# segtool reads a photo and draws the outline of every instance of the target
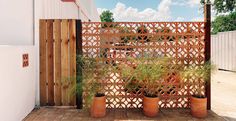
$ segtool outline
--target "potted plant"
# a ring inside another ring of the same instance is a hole
[[[161,80],[162,82],[167,73],[167,62],[169,62],[167,58],[153,58],[146,57],[142,58],[130,58],[128,59],[130,63],[134,66],[130,66],[124,65],[121,70],[122,76],[126,78],[126,84],[133,82],[137,83],[131,87],[134,90],[140,87],[143,89],[143,95],[144,93],[143,102],[143,111],[145,115],[150,117],[154,117],[158,114],[159,110],[159,93],[161,86]],[[135,81],[132,80],[135,79]]]
[[[82,79],[82,83],[77,84],[76,89],[77,93],[81,93],[82,89],[83,90],[84,104],[84,109],[89,110],[92,117],[98,118],[103,117],[106,115],[106,99],[105,95],[103,82],[105,79],[107,75],[109,68],[106,63],[100,63],[98,62],[93,58],[78,56],[77,57],[77,63],[79,63],[80,67],[82,70],[82,75],[77,75],[79,76],[78,78]]]
[[[131,95],[136,94],[137,94],[137,93],[141,87],[137,82],[138,82],[136,78],[133,75],[134,71],[136,67],[136,66],[133,62],[134,58],[127,58],[129,59],[125,62],[121,62],[117,65],[116,69],[116,73],[120,73],[121,76],[124,83],[124,89],[126,93],[130,93]],[[139,93],[140,95],[140,92]]]
[[[195,117],[199,118],[203,118],[207,116],[207,98],[202,90],[202,86],[204,86],[203,84],[207,85],[208,81],[210,81],[211,71],[212,73],[215,69],[215,66],[213,65],[209,62],[205,62],[202,66],[196,67],[187,67],[185,71],[184,70],[184,75],[185,79],[186,77],[188,78],[192,76],[194,76],[195,81],[191,83],[194,85],[198,84],[196,89],[193,93],[193,94],[190,98],[190,102],[191,114]]]

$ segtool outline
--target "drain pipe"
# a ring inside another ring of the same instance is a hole
[[[91,21],[89,18],[82,9],[79,8],[81,8],[76,1],[77,0],[74,0],[74,2],[77,7],[79,11],[79,15],[80,14],[80,10],[81,12],[88,20],[89,21],[90,20]],[[80,17],[81,16],[79,16],[79,17]]]
[[[77,7],[79,11],[79,15],[80,15],[80,10],[81,12],[88,20],[89,22],[90,19],[89,18],[82,9],[79,8],[81,8],[76,1],[77,0],[60,0],[63,2],[73,2]],[[78,16],[78,17],[79,17],[80,16]]]

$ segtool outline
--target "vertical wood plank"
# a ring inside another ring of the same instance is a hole
[[[68,46],[68,20],[62,20],[62,24],[61,29],[62,31],[61,36],[62,40],[61,51],[61,67],[62,81],[63,79],[62,84],[62,105],[69,105],[68,96],[67,89],[68,91],[68,84],[69,72],[68,74],[69,70],[69,64],[68,59],[69,61],[68,50],[69,49]]]
[[[48,70],[47,72],[48,76],[47,74],[48,80],[48,105],[53,106],[54,104],[54,74],[53,70],[54,72],[53,56],[53,20],[47,20],[47,63],[48,61],[47,70]]]
[[[39,23],[40,30],[40,34],[39,38],[40,42],[39,41],[40,45],[40,104],[41,106],[45,106],[47,103],[46,85],[46,20],[40,20],[40,25]]]
[[[69,46],[70,50],[70,77],[72,77],[70,81],[71,83],[70,88],[74,88],[72,87],[76,86],[76,29],[75,20],[70,20],[69,23],[69,34],[70,48]],[[70,105],[74,106],[75,104],[75,94],[72,94],[70,99]]]
[[[54,21],[54,33],[55,41],[54,46],[55,44],[54,49],[54,61],[55,69],[54,67],[55,71],[55,104],[56,106],[60,106],[62,104],[61,99],[62,99],[61,96],[61,20],[58,20],[58,19]]]

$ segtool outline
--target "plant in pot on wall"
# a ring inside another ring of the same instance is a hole
[[[187,78],[194,77],[194,81],[190,83],[192,83],[192,85],[196,87],[196,89],[193,93],[193,94],[190,99],[190,103],[191,113],[194,117],[201,118],[203,118],[207,116],[207,97],[206,97],[203,89],[206,89],[204,88],[203,88],[210,80],[211,73],[215,71],[215,66],[210,63],[212,62],[205,62],[202,66],[196,67],[187,67],[185,71],[183,73],[184,78]]]
[[[167,73],[167,66],[166,62],[168,62],[168,58],[153,58],[145,57],[143,58],[135,58],[137,59],[131,58],[128,60],[133,63],[134,63],[135,67],[136,68],[130,68],[130,67],[122,69],[122,76],[125,76],[128,80],[128,82],[132,81],[132,79],[135,79],[135,82],[137,86],[131,87],[134,89],[138,88],[136,87],[140,87],[142,88],[144,92],[143,103],[143,111],[146,116],[153,117],[157,116],[159,111],[159,92],[161,88],[161,80],[162,82],[164,78]]]
[[[103,117],[106,115],[106,99],[105,95],[103,82],[106,78],[109,68],[106,64],[98,62],[93,58],[78,56],[77,57],[77,64],[79,64],[79,68],[82,69],[82,75],[77,75],[80,80],[81,78],[82,82],[78,84],[77,84],[75,89],[77,93],[81,93],[83,90],[83,92],[84,102],[83,100],[84,109],[89,110],[90,110],[90,112],[91,116],[96,118]]]

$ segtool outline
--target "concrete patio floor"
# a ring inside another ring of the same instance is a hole
[[[224,71],[219,71],[214,74],[213,74],[211,86],[212,86],[211,92],[212,90],[212,110],[219,115],[223,117],[228,121],[236,121],[236,73]]]
[[[153,118],[149,118],[143,115],[142,110],[138,109],[124,109],[108,110],[107,113],[106,117],[102,118],[96,118],[98,119],[92,118],[89,115],[89,114],[84,111],[73,109],[52,108],[48,107],[50,108],[42,107],[44,108],[36,109],[30,113],[24,120],[25,121],[225,121],[224,119],[213,112],[209,110],[209,114],[207,118],[201,119],[193,118],[190,114],[190,110],[188,109],[162,109],[160,113],[157,117]]]

